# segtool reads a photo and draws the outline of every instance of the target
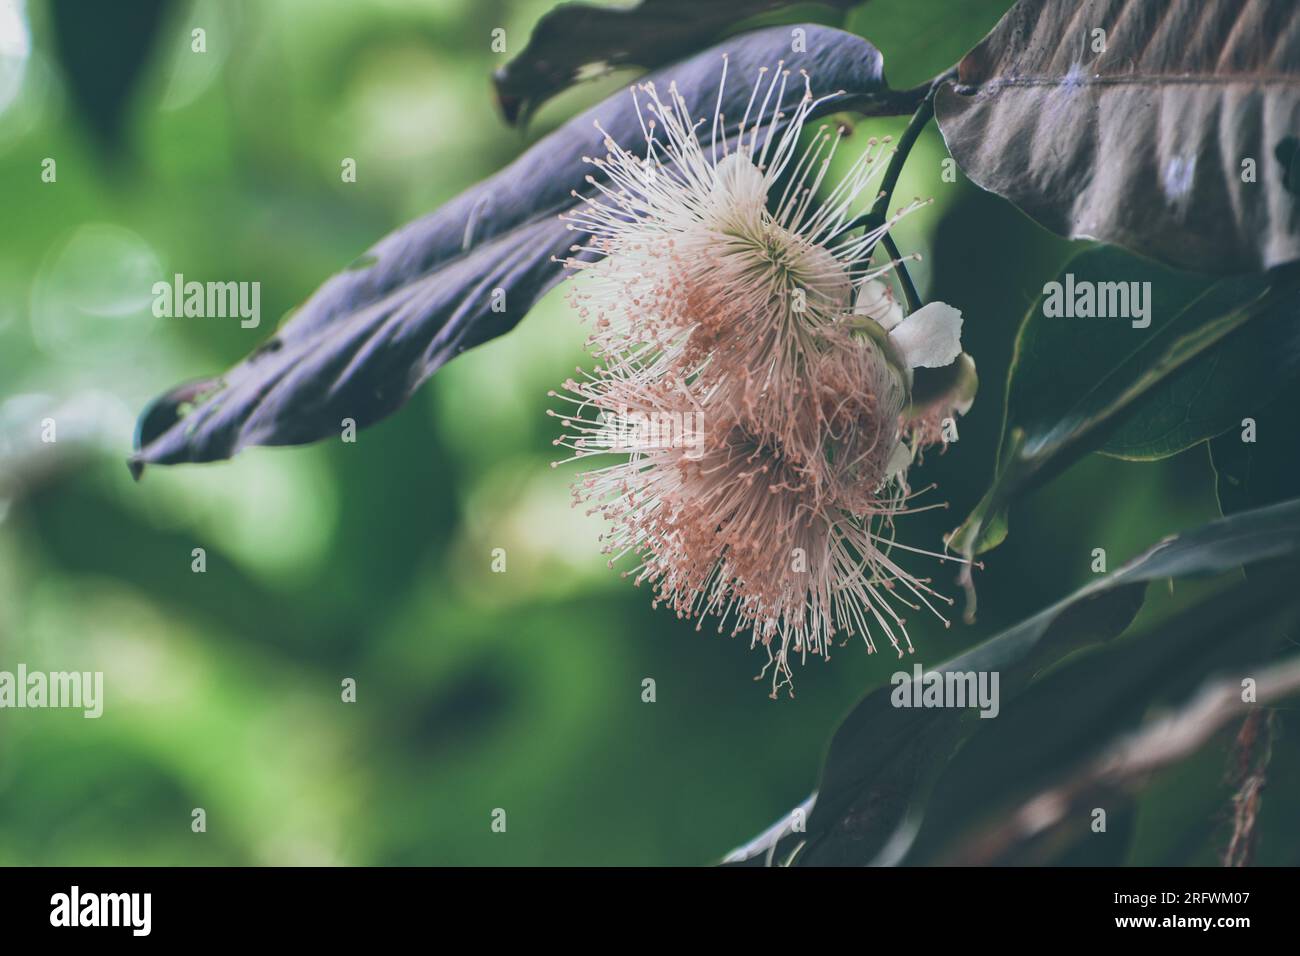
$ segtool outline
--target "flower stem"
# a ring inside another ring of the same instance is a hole
[[[885,233],[881,239],[886,251],[895,263],[895,271],[899,277],[908,306],[908,315],[921,307],[922,303],[912,279],[907,269],[902,256],[893,238],[889,233]]]
[[[940,86],[955,75],[955,69],[935,78],[922,102],[913,115],[899,139],[881,182],[881,190],[876,200],[868,212],[856,217],[839,230],[839,235],[864,226],[868,232],[883,226],[887,219],[887,211],[893,192],[912,147],[923,129],[934,115],[934,98]],[[872,249],[864,251],[864,258],[869,257]]]
[[[934,115],[934,96],[938,86],[936,82],[912,117],[900,138],[881,182],[881,191],[867,216],[870,229],[884,224],[887,218],[887,209],[900,174],[912,147],[925,126]]]

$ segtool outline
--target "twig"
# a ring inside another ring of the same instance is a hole
[[[1106,794],[1134,790],[1151,774],[1193,754],[1230,721],[1257,708],[1300,694],[1300,656],[1269,668],[1257,675],[1257,703],[1242,702],[1240,684],[1226,679],[1209,684],[1182,710],[1128,735],[1078,771],[1019,806],[999,825],[960,846],[949,861],[965,865],[988,865],[1006,859],[1013,850],[1048,835],[1102,800]]]
[[[1256,832],[1255,828],[1272,752],[1272,745],[1276,711],[1259,709],[1250,713],[1243,722],[1234,743],[1233,754],[1235,762],[1230,779],[1235,789],[1232,799],[1233,828],[1229,842],[1222,859],[1224,867],[1243,867],[1251,865],[1254,856]]]

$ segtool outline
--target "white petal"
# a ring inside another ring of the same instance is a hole
[[[959,414],[964,416],[972,406],[977,392],[979,382],[974,361],[970,356],[963,353],[959,358],[959,375],[948,397],[954,411]]]
[[[913,460],[912,449],[904,442],[900,441],[894,448],[886,465],[885,478],[889,479],[906,472],[911,465]]]
[[[909,367],[939,368],[951,364],[961,352],[960,335],[962,320],[960,311],[944,303],[938,301],[929,303],[904,318],[900,324],[890,332],[890,338],[903,356]]]
[[[765,207],[768,185],[764,175],[750,161],[747,157],[738,152],[732,152],[716,164],[712,198],[724,208],[739,206],[746,210]]]
[[[911,397],[911,404],[904,410],[904,417],[908,422],[929,416],[966,415],[972,406],[978,390],[979,381],[974,359],[963,351],[954,363],[934,373],[928,378],[919,391],[914,387]]]
[[[853,309],[854,313],[867,315],[888,332],[896,327],[903,317],[902,307],[893,294],[889,286],[880,280],[872,279],[862,284],[859,289]]]

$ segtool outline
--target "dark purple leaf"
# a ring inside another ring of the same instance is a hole
[[[539,19],[525,48],[493,75],[499,103],[508,124],[521,126],[547,100],[580,81],[630,66],[651,69],[680,58],[719,37],[741,20],[806,1],[802,0],[730,0],[710,3],[699,0],[642,0],[634,5],[612,7],[580,2],[562,3]],[[844,10],[861,0],[818,0],[819,5]]]
[[[621,91],[541,140],[509,166],[432,213],[395,231],[321,286],[268,341],[223,376],[180,386],[159,398],[143,415],[132,466],[137,475],[145,464],[209,461],[231,457],[246,445],[300,444],[340,434],[342,420],[351,418],[362,428],[399,408],[425,380],[452,357],[511,329],[562,276],[562,266],[551,259],[565,254],[578,237],[556,218],[577,202],[572,195],[595,170],[581,158],[605,153],[595,121],[622,143],[637,143],[643,134],[629,94]],[[768,28],[736,37],[649,77],[663,87],[675,79],[693,114],[712,115],[725,51],[730,63],[722,110],[730,118],[741,116],[760,67],[774,68],[778,61],[810,73],[815,95],[832,95],[818,108],[821,114],[863,106],[885,90],[881,54],[864,39],[830,28],[805,24],[806,52],[791,52],[789,27]],[[802,83],[788,86],[784,108],[791,109],[803,93]],[[504,291],[504,311],[491,310],[495,289]]]
[[[1300,129],[1300,5],[1294,0],[1020,0],[985,39],[961,60],[957,80],[939,91],[935,114],[948,147],[961,169],[977,184],[1009,200],[1047,228],[1069,238],[1091,238],[1122,246],[1179,268],[1223,274],[1254,272],[1300,259],[1300,212],[1288,147]]]

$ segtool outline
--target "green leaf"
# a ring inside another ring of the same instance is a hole
[[[1262,569],[1265,580],[1242,580],[1141,633],[1066,663],[1000,712],[999,720],[985,722],[949,766],[932,793],[917,839],[903,861],[909,864],[1057,864],[1089,849],[1112,852],[1112,862],[1122,862],[1129,840],[1115,826],[1117,815],[1125,816],[1153,773],[1192,757],[1227,720],[1244,716],[1252,706],[1241,702],[1241,677],[1258,678],[1261,692],[1268,688],[1266,639],[1277,633],[1276,625],[1293,623],[1300,596],[1284,584],[1295,568],[1272,566]],[[1106,810],[1106,831],[1091,830],[1095,807]],[[1293,660],[1286,683],[1294,694],[1300,674]],[[1170,706],[1182,711],[1176,718],[1162,716]]]
[[[993,481],[987,493],[949,540],[950,547],[967,557],[988,551],[1005,539],[1009,503],[1050,479],[1087,452],[1103,448],[1116,435],[1116,448],[1136,457],[1156,457],[1174,453],[1231,425],[1240,405],[1218,408],[1214,401],[1244,402],[1261,367],[1276,360],[1279,374],[1295,374],[1296,317],[1300,307],[1300,280],[1295,269],[1277,270],[1273,275],[1212,280],[1141,261],[1118,249],[1102,247],[1086,251],[1070,261],[1057,278],[1062,294],[1083,288],[1106,289],[1105,283],[1149,283],[1146,307],[1150,327],[1136,329],[1130,319],[1068,317],[1043,314],[1057,293],[1050,282],[1021,325],[1009,377],[1002,435]],[[1286,343],[1262,357],[1252,354],[1270,343]],[[1262,393],[1274,386],[1267,377],[1253,386]],[[1204,401],[1196,392],[1214,384]]]
[[[1210,457],[1216,473],[1218,498],[1221,512],[1225,515],[1300,495],[1300,424],[1295,415],[1300,406],[1300,381],[1294,383],[1270,404],[1242,420],[1209,443]]]
[[[1300,301],[1293,297],[1278,300],[1273,308],[1264,311],[1236,331],[1229,334],[1219,346],[1193,360],[1158,387],[1133,403],[1133,409],[1099,449],[1104,454],[1131,460],[1154,460],[1175,454],[1227,431],[1267,404],[1300,375]]]
[[[864,696],[832,737],[806,835],[776,828],[771,832],[782,840],[773,857],[782,860],[802,842],[796,864],[856,864],[894,861],[910,844],[909,824],[959,743],[984,721],[971,710],[899,708],[891,702],[894,686],[883,686]],[[1300,499],[1269,508],[1242,513],[1165,540],[1118,570],[934,670],[941,672],[999,672],[1001,706],[1011,703],[1041,672],[1079,648],[1110,640],[1125,630],[1141,608],[1149,581],[1219,575],[1239,567],[1300,555]],[[749,845],[747,855],[728,858],[734,863],[768,852],[769,845]]]
[[[86,3],[75,0],[56,0],[48,5],[49,29],[56,59],[63,74],[70,100],[81,123],[89,130],[98,146],[115,158],[122,148],[131,112],[132,99],[151,70],[153,56],[167,27],[173,23],[167,0],[140,0],[127,4]],[[187,25],[185,44],[189,44]]]
[[[961,0],[960,4],[948,0],[872,0],[856,5],[847,15],[843,28],[867,37],[889,58],[891,79],[897,84],[904,86],[921,83],[946,72],[991,30],[1013,4],[1014,0]]]
[[[1091,238],[1115,244],[1184,268],[1227,274],[1255,272],[1300,259],[1300,219],[1296,206],[1293,152],[1285,146],[1300,127],[1300,9],[1293,0],[1020,0],[981,43],[961,60],[957,79],[938,92],[935,113],[949,150],[962,170],[977,184],[1009,200],[1047,228],[1069,238]]]

